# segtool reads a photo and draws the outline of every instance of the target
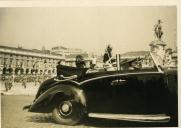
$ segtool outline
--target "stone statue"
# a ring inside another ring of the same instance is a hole
[[[103,56],[103,61],[105,64],[108,60],[109,62],[110,63],[112,56],[112,47],[109,45],[108,45],[105,51],[104,58]]]
[[[157,38],[157,39],[161,40],[162,34],[163,36],[162,26],[161,25],[162,21],[160,20],[158,20],[158,22],[154,27],[155,34]]]

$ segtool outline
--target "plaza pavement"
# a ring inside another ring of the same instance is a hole
[[[32,83],[27,83],[27,87],[25,89],[22,85],[22,83],[14,83],[13,87],[11,88],[12,89],[6,92],[5,90],[5,86],[3,81],[0,81],[0,85],[1,89],[0,87],[1,95],[36,95],[36,93],[39,87],[39,85],[38,83],[35,87],[35,83],[31,82]]]

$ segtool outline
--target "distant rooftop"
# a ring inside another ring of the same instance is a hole
[[[52,47],[52,50],[62,49],[67,50],[67,48],[62,46],[54,46],[56,47]]]
[[[69,58],[77,58],[75,57],[79,54],[70,54],[71,55],[67,55],[64,57]],[[81,55],[85,58],[89,57],[88,56],[88,54],[80,54]]]
[[[127,52],[123,54],[121,54],[121,57],[135,57],[144,56],[149,54],[149,51],[134,51],[132,52]]]
[[[44,50],[44,51],[36,49],[27,49],[20,47],[13,47],[0,45],[0,48],[3,48],[8,49],[21,51],[26,52],[32,52],[36,53],[47,54],[56,55],[61,56],[58,54],[52,53],[48,50]]]
[[[51,48],[53,49],[51,50],[57,50],[61,49],[66,50],[81,50],[83,49],[75,48],[67,48],[63,46],[56,46]]]

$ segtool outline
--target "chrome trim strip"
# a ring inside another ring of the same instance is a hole
[[[143,122],[169,122],[170,120],[170,116],[168,116],[165,114],[160,114],[144,115],[140,115],[136,114],[138,115],[132,114],[119,114],[103,113],[89,113],[88,115],[89,117],[102,118],[108,119],[121,120],[128,121]]]
[[[73,80],[69,80],[72,82],[78,85],[80,85],[80,82],[75,81]]]
[[[80,85],[85,83],[91,81],[103,78],[112,77],[117,76],[130,75],[143,74],[163,74],[160,72],[142,72],[138,73],[139,72],[135,73],[130,73],[118,74],[110,75],[102,76],[94,78],[93,78],[80,82]]]
[[[132,72],[134,73],[129,73],[117,74],[111,75],[101,76],[89,79],[85,80],[81,82],[78,82],[74,80],[70,79],[69,81],[70,81],[78,85],[80,85],[88,82],[91,81],[103,78],[111,77],[118,76],[130,75],[134,75],[139,74],[137,75],[142,74],[163,74],[163,72]],[[67,82],[67,79],[66,80]]]
[[[161,72],[138,72],[140,73],[136,72],[137,73],[133,72],[135,73],[126,73],[120,74],[108,75],[97,77],[82,81],[83,82],[78,82],[73,80],[69,80],[79,85],[81,85],[87,82],[99,79],[104,78],[118,76],[130,75],[134,75],[139,74],[137,75],[142,74],[164,74]]]

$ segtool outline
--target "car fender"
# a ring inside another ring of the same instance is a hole
[[[31,106],[30,105],[29,111],[34,112],[38,112],[38,111],[40,112],[41,111],[41,107],[46,107],[49,105],[45,106],[41,106],[44,105],[43,102],[44,101],[48,100],[48,103],[51,103],[51,100],[53,100],[57,94],[63,94],[63,96],[71,97],[77,101],[86,108],[86,97],[84,91],[74,83],[70,81],[62,83],[56,83],[56,85],[52,87],[43,93],[35,100]]]

